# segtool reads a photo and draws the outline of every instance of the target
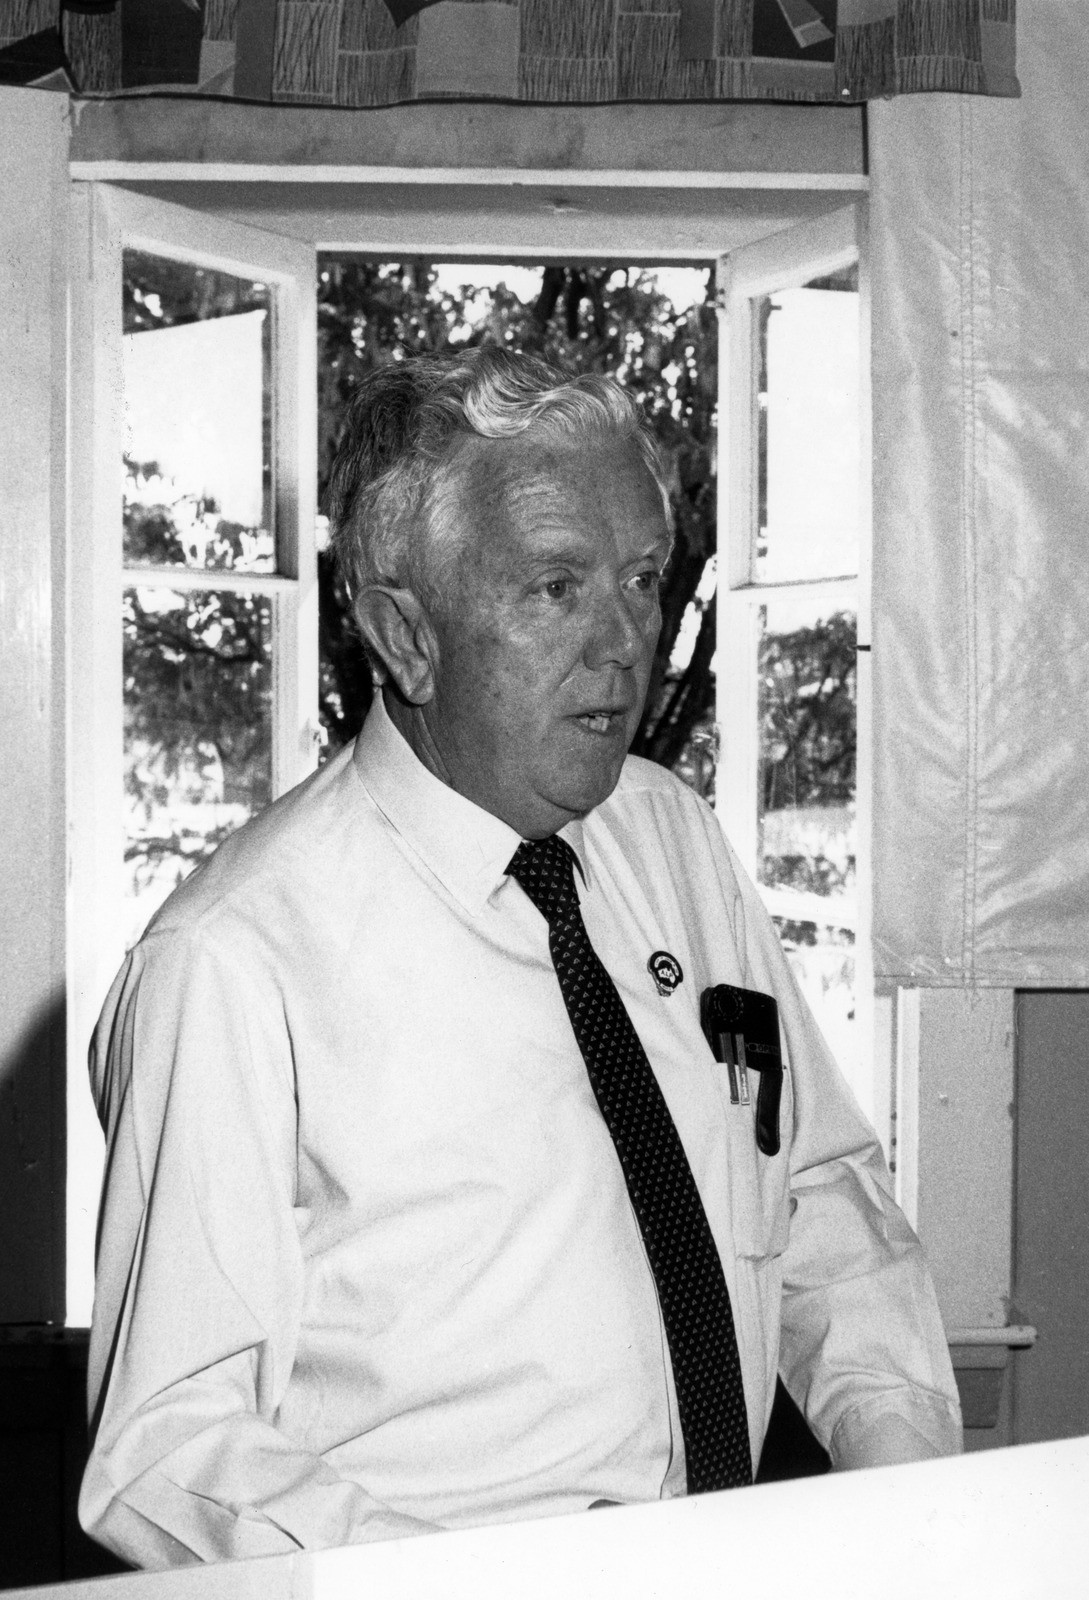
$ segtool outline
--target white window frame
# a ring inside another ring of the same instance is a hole
[[[756,881],[758,860],[758,790],[759,768],[758,657],[761,606],[774,597],[806,598],[853,609],[857,617],[857,736],[856,797],[857,840],[856,1013],[860,1063],[874,1062],[869,1072],[860,1068],[859,1095],[888,1148],[890,1122],[891,1067],[888,1048],[881,1049],[887,1018],[874,1012],[870,926],[871,685],[869,655],[872,514],[869,337],[869,287],[866,254],[866,202],[862,200],[719,257],[716,285],[719,326],[718,544],[717,707],[721,770],[728,780],[717,785],[716,808],[746,871]],[[859,566],[857,574],[782,582],[756,580],[755,539],[758,499],[758,440],[755,389],[758,332],[752,306],[759,298],[850,267],[859,265],[860,313],[860,380]]]
[[[69,1148],[80,1153],[68,1172],[69,1320],[87,1315],[97,1181],[88,1153],[99,1149],[86,1084],[86,1045],[106,992],[125,952],[122,929],[123,771],[122,595],[128,584],[172,589],[201,587],[268,595],[272,613],[272,792],[280,795],[313,770],[317,755],[318,598],[316,564],[316,253],[312,245],[97,182],[74,183],[71,196],[70,351],[69,633],[71,648],[68,706]],[[267,283],[273,298],[273,470],[277,574],[206,572],[174,567],[126,568],[123,561],[122,255],[132,248]]]

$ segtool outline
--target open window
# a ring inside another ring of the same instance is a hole
[[[720,340],[718,700],[722,771],[717,803],[728,833],[774,918],[799,980],[836,1057],[870,1116],[882,1113],[869,1065],[872,1025],[866,931],[867,682],[859,680],[868,640],[865,609],[869,529],[865,312],[860,250],[861,210],[853,205],[773,235],[722,258],[718,283]]]
[[[82,1055],[111,976],[165,895],[234,827],[304,777],[314,764],[317,733],[317,602],[315,572],[315,388],[314,251],[304,243],[99,184],[80,184],[73,197],[72,350],[71,686],[70,989],[72,1000],[68,1195],[68,1321],[89,1321],[98,1151]]]

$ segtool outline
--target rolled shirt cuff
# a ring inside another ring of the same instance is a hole
[[[829,1446],[834,1471],[896,1464],[958,1454],[963,1451],[963,1429],[959,1405],[943,1395],[906,1387],[870,1396],[850,1408],[838,1421]]]

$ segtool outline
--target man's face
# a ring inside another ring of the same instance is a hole
[[[582,443],[551,437],[539,427],[511,441],[470,440],[461,453],[455,505],[463,542],[450,588],[432,621],[438,646],[433,696],[422,708],[426,748],[419,752],[450,785],[528,837],[543,837],[602,802],[613,791],[641,714],[660,626],[658,584],[671,544],[658,488],[632,442]]]

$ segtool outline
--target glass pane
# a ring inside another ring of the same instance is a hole
[[[272,503],[271,295],[267,285],[141,252],[123,252],[123,356],[125,505],[124,556],[125,565],[161,565],[220,570],[275,571],[275,552]]]
[[[271,603],[267,597],[219,591],[128,587],[123,599],[125,892],[128,944],[136,941],[150,917],[174,887],[230,833],[271,799]]]
[[[857,266],[800,288],[779,291],[753,303],[759,334],[758,405],[758,520],[754,558],[754,582],[776,582],[855,574],[858,568],[860,443],[860,341]]]
[[[770,602],[762,608],[759,654],[759,720],[760,726],[758,882],[793,967],[827,1041],[849,1079],[856,1070],[854,945],[857,922],[856,853],[856,618],[843,609],[829,614],[828,604],[800,598]]]

